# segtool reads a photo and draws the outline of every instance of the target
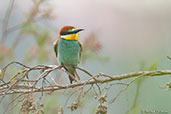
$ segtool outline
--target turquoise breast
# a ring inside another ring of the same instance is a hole
[[[80,59],[80,50],[81,52],[80,46],[77,40],[66,40],[62,38],[60,38],[59,42],[58,40],[58,45],[57,49],[58,53],[58,59],[59,63],[64,65],[69,66],[71,65],[72,66],[74,65],[75,66],[77,65]]]

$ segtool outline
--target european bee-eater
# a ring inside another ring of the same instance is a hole
[[[71,74],[73,75],[69,77],[70,83],[72,83],[73,79],[72,77],[73,76],[77,80],[81,80],[76,72],[76,68],[75,68],[80,61],[81,54],[82,48],[82,44],[78,38],[78,32],[82,31],[84,29],[76,29],[75,27],[71,26],[65,26],[60,29],[58,38],[54,43],[54,49],[57,59],[58,57],[58,62]]]

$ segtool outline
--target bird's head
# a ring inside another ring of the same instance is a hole
[[[65,26],[61,28],[59,32],[59,38],[63,38],[67,40],[77,40],[78,32],[79,32],[85,29],[76,29],[75,27],[71,26]]]

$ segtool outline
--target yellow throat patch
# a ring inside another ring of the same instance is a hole
[[[69,35],[62,35],[61,38],[63,38],[67,40],[77,40],[78,34],[71,34]]]

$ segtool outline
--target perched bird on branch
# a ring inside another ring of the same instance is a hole
[[[74,77],[76,81],[81,80],[80,79],[76,71],[76,68],[75,68],[80,61],[81,54],[82,50],[82,44],[78,38],[78,32],[79,32],[85,29],[76,29],[75,27],[71,26],[64,26],[64,27],[60,29],[59,33],[59,37],[58,38],[54,43],[54,49],[57,59],[58,57],[58,61],[69,73],[69,79],[71,84],[73,80],[72,76],[73,77]]]

